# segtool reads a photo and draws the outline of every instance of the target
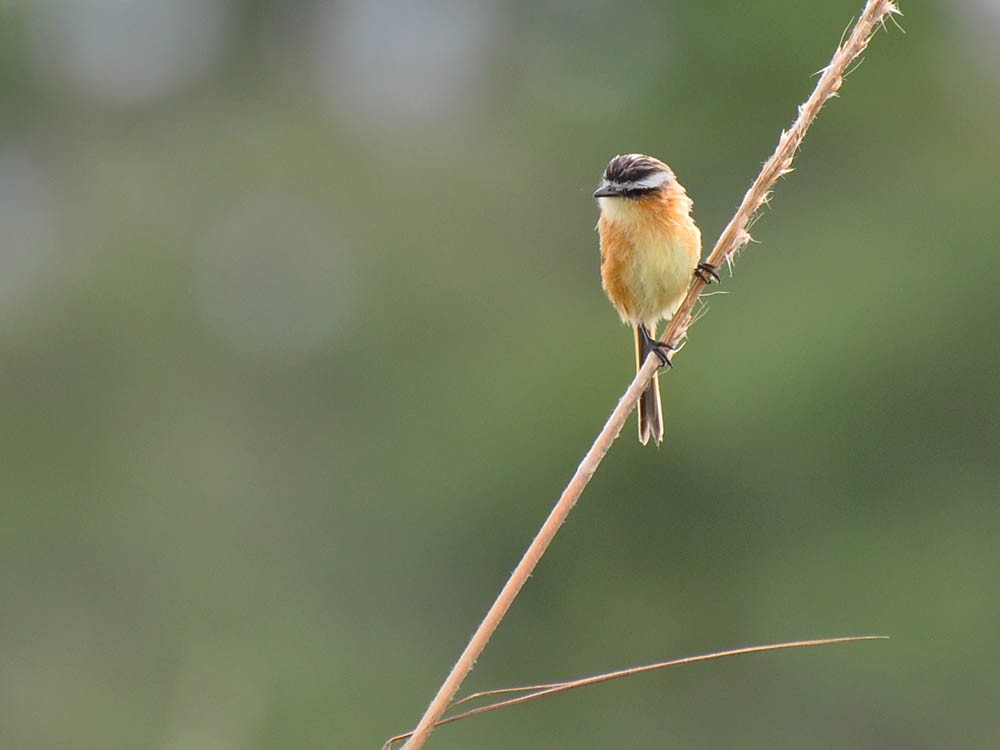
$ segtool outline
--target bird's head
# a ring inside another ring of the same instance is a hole
[[[597,199],[636,199],[648,196],[662,190],[676,180],[672,171],[667,165],[655,158],[640,154],[616,155],[609,163],[604,171],[601,182],[593,194]]]

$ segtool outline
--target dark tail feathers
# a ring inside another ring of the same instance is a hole
[[[638,403],[638,420],[639,440],[644,445],[648,443],[651,436],[658,446],[663,440],[663,425],[662,410],[657,373],[653,377],[647,390],[642,394]],[[637,370],[641,368],[651,350],[639,326],[634,327]]]

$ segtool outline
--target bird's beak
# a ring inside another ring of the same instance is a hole
[[[621,192],[618,187],[606,181],[603,181],[595,191],[592,196],[596,198],[601,197],[610,197],[619,196]]]

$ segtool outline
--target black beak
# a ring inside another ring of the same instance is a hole
[[[596,198],[601,197],[612,197],[621,195],[621,191],[616,187],[606,182],[603,182],[594,192],[592,196]]]

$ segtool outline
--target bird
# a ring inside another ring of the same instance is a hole
[[[654,352],[664,365],[670,366],[669,347],[656,339],[656,328],[660,321],[672,317],[684,299],[695,273],[706,283],[718,278],[716,267],[701,262],[701,232],[691,215],[693,203],[669,166],[655,157],[634,153],[615,156],[610,160],[594,193],[601,213],[597,227],[600,244],[602,288],[624,323],[633,327],[637,369],[641,368],[648,354]],[[644,446],[652,438],[658,446],[663,440],[663,420],[658,378],[655,374],[638,403],[638,422],[639,440]]]

